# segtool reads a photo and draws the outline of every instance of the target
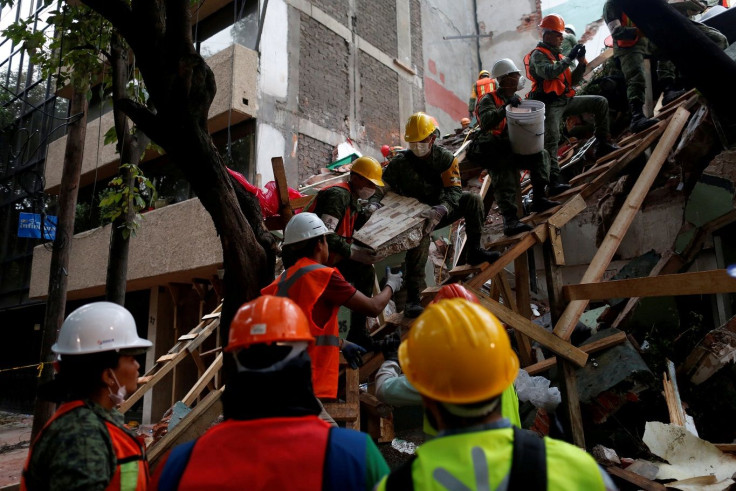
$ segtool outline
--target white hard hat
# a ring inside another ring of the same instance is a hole
[[[284,238],[283,245],[287,245],[303,241],[331,233],[324,223],[316,214],[308,212],[303,212],[294,216],[287,224],[284,231]]]
[[[498,78],[511,73],[520,73],[520,71],[511,59],[506,58],[499,60],[494,64],[491,72],[493,78],[498,79]]]
[[[576,30],[574,25],[570,24],[566,24],[565,26],[565,30],[567,31],[571,31],[572,34],[576,34]]]
[[[59,332],[57,342],[51,347],[52,351],[60,355],[78,355],[125,349],[145,349],[152,346],[151,342],[138,336],[134,319],[130,312],[122,306],[109,302],[95,302],[83,306],[72,312],[63,323]]]

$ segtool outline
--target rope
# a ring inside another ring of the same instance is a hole
[[[50,362],[38,362],[40,363],[15,367],[4,369],[0,369],[0,373],[14,371],[21,370],[29,368],[37,368],[37,378],[40,378],[42,373],[43,367],[44,365],[48,365],[53,364]]]

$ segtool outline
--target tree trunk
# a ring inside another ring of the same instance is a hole
[[[52,252],[49,276],[48,296],[44,320],[41,354],[41,359],[44,364],[38,383],[40,385],[53,379],[52,361],[55,359],[50,347],[56,342],[58,332],[64,320],[67,294],[69,261],[73,236],[75,215],[85,140],[87,120],[89,81],[85,82],[75,87],[71,100],[71,114],[73,118],[68,127],[68,131],[59,197],[58,222]],[[31,442],[54,412],[54,404],[37,398],[35,403]]]
[[[736,79],[736,63],[721,49],[693,25],[690,20],[678,12],[663,0],[615,0],[615,4],[630,17],[645,34],[677,67],[680,72],[704,95],[720,118],[728,125],[736,124],[736,97],[732,91],[724,89],[724,81]]]
[[[128,62],[128,49],[117,31],[114,31],[111,38],[111,53],[113,106],[115,126],[118,142],[117,146],[121,166],[120,173],[125,186],[131,188],[136,184],[128,168],[122,168],[122,165],[128,163],[136,165],[140,162],[143,153],[150,140],[144,133],[137,131],[131,136],[127,117],[119,106],[119,102],[126,97]],[[130,240],[130,234],[126,237],[123,233],[126,229],[130,230],[136,216],[136,211],[132,192],[128,196],[127,212],[113,221],[110,240],[108,263],[106,281],[106,300],[124,306],[127,279],[128,259]]]

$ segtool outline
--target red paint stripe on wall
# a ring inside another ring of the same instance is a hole
[[[464,117],[467,117],[467,101],[463,101],[454,93],[447,89],[431,78],[424,77],[426,103],[442,110],[458,122]]]

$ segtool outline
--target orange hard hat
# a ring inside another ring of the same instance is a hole
[[[228,344],[223,351],[230,352],[245,348],[255,344],[266,344],[305,341],[313,344],[314,338],[310,332],[309,323],[301,308],[292,300],[286,297],[279,297],[268,295],[264,295],[242,305],[235,314],[230,326]]]
[[[480,303],[478,297],[462,285],[458,283],[445,284],[439,289],[431,303],[434,304],[443,299],[458,298],[463,298],[471,302],[478,304]]]
[[[551,14],[544,17],[540,23],[539,27],[545,30],[550,30],[558,32],[562,34],[565,28],[565,23],[563,19],[560,15],[556,14]]]

